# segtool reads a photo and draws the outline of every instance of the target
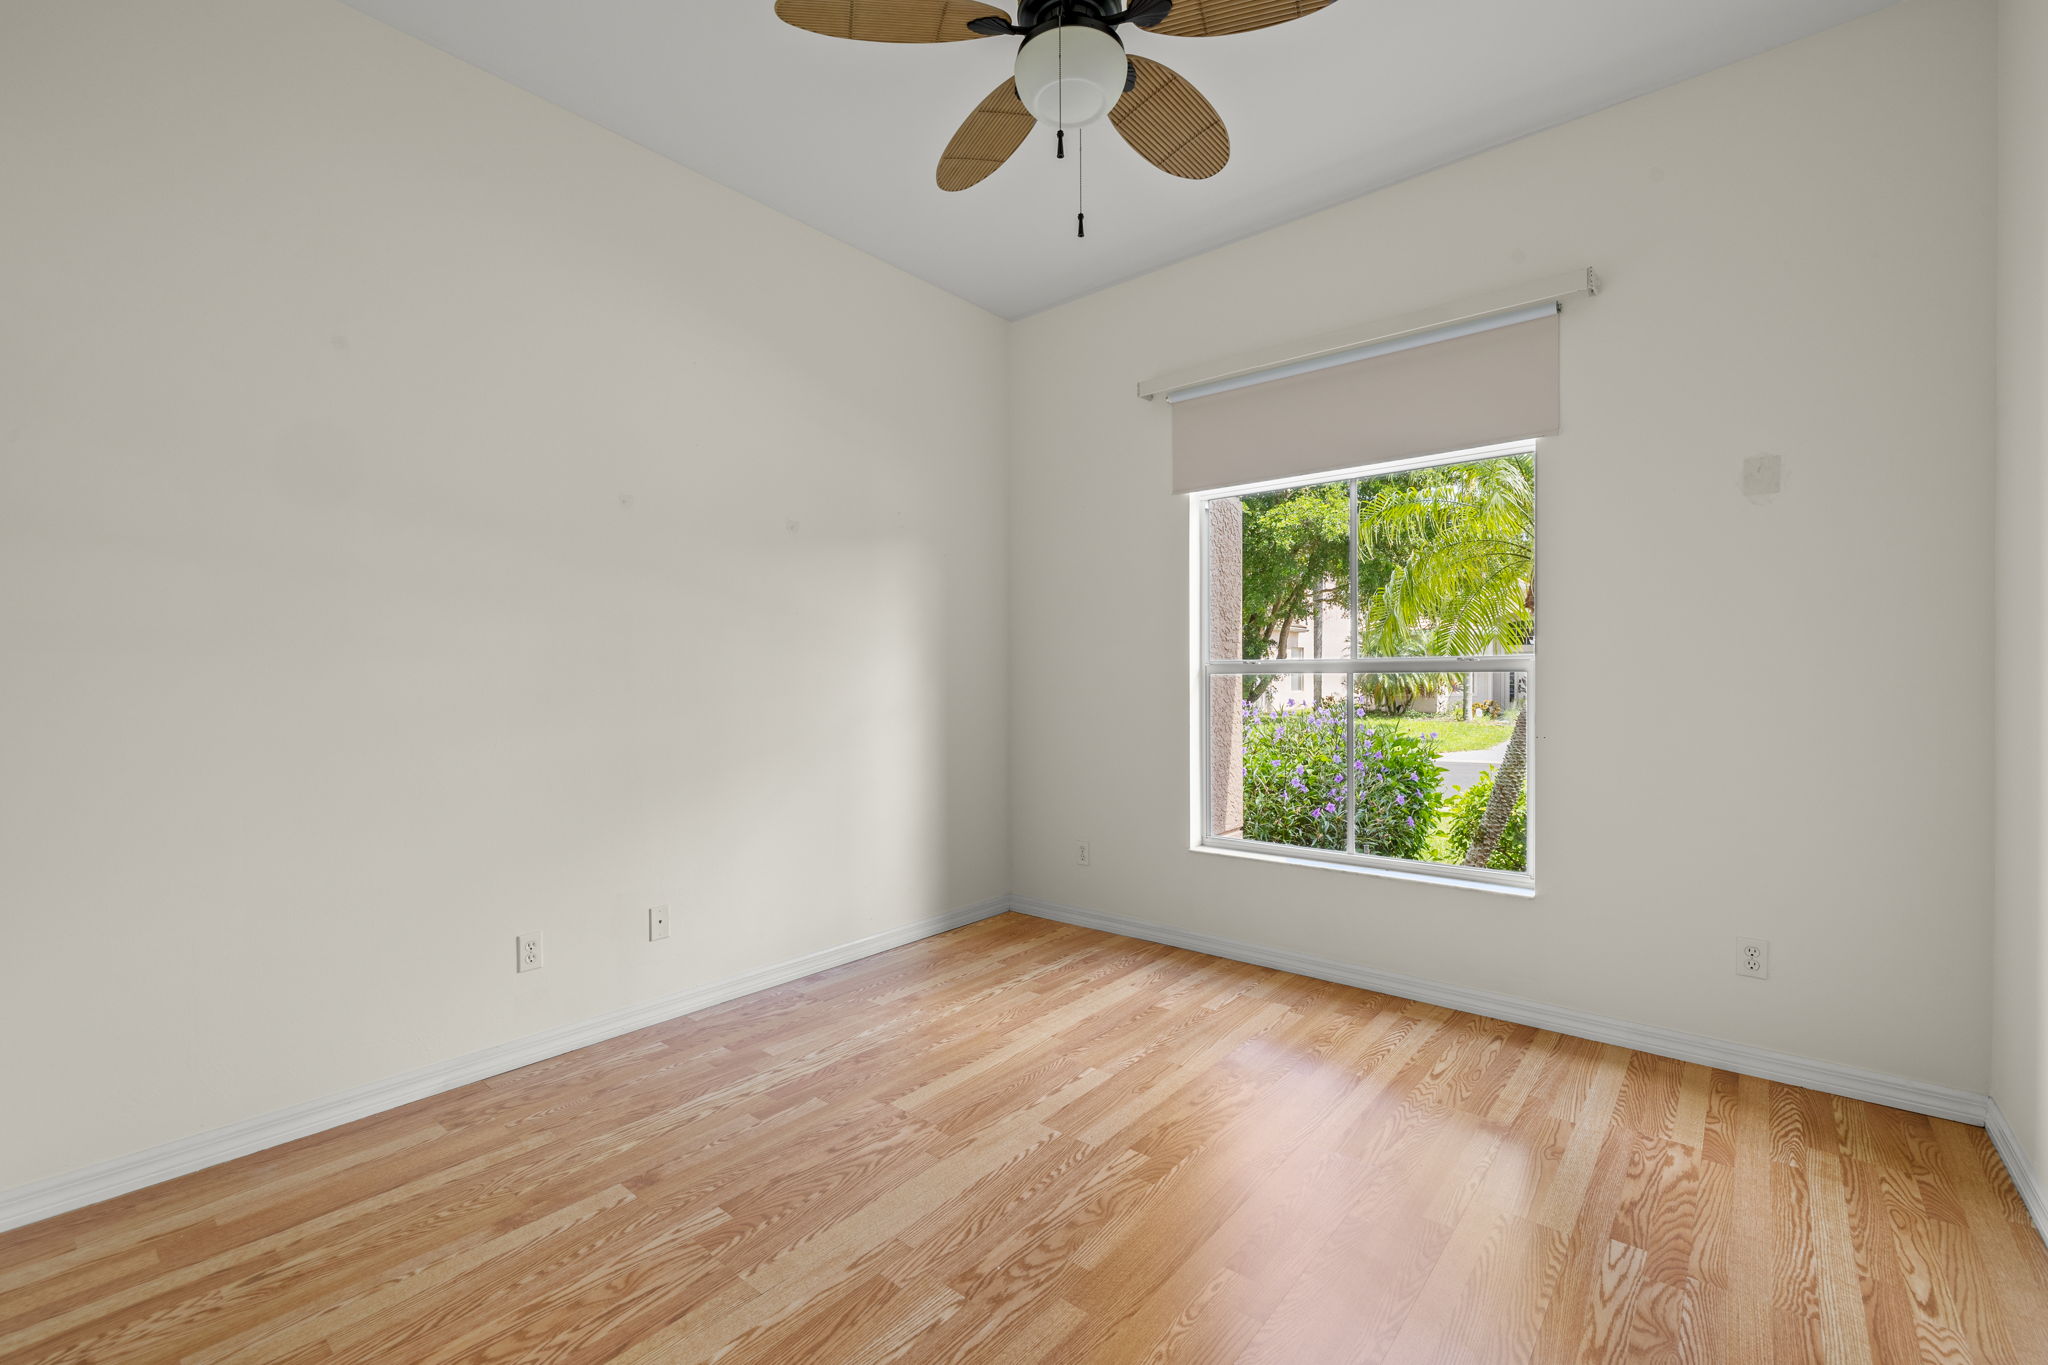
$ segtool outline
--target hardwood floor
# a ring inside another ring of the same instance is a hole
[[[0,1237],[0,1360],[11,1362],[829,1362],[1277,1362],[1285,1365],[1363,1362],[2048,1362],[2048,1256],[1981,1130],[1398,999],[1011,914],[972,926]]]

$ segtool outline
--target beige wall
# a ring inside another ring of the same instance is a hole
[[[1987,1085],[1992,722],[1982,688],[1973,715],[1927,705],[1990,660],[1993,112],[1991,7],[1978,0],[1914,1],[1025,320],[1015,331],[1012,638],[1013,884],[1019,894],[1978,1090]],[[1535,900],[1189,852],[1188,511],[1169,491],[1168,414],[1132,395],[1150,374],[1591,264],[1609,289],[1565,316],[1563,433],[1538,455],[1543,608],[1534,814],[1540,893]],[[1785,492],[1760,506],[1738,492],[1742,458],[1762,451],[1785,457]],[[1772,940],[1773,979],[1759,984],[1733,972],[1738,936]],[[1884,651],[1937,643],[1946,665]]]
[[[2048,701],[2048,648],[2044,648],[2044,534],[2048,534],[2048,386],[2043,385],[2048,363],[2048,4],[2040,0],[2002,0],[1998,35],[2000,106],[1999,396],[1997,676],[1999,704],[1996,997],[1992,1091],[2037,1172],[2048,1174],[2048,871],[2043,845],[2048,836],[2048,741],[2043,741],[2042,712]]]
[[[0,1189],[965,906],[1006,890],[1002,322],[327,0],[0,0],[0,867]],[[544,933],[547,969],[514,975],[514,934]],[[656,899],[673,906],[673,938],[649,945],[642,913]]]

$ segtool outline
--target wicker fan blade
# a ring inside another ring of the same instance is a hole
[[[1013,80],[1006,79],[970,114],[950,140],[938,164],[937,183],[943,191],[960,191],[979,183],[1004,163],[1024,140],[1036,122],[1017,96]]]
[[[1112,109],[1110,117],[1117,130],[1138,153],[1160,169],[1184,178],[1205,179],[1222,170],[1229,158],[1228,133],[1212,106],[1188,81],[1164,65],[1133,55],[1129,60],[1136,71],[1135,83]]]
[[[973,39],[987,36],[966,27],[971,20],[991,17],[1007,23],[1009,15],[978,0],[777,0],[776,15],[791,25],[826,36],[876,42],[931,43]]]
[[[1163,22],[1152,28],[1152,32],[1176,36],[1214,36],[1244,32],[1270,26],[1306,16],[1328,6],[1334,0],[1173,0],[1171,11]]]

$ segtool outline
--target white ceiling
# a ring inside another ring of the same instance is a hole
[[[1006,317],[1021,316],[1496,145],[1881,8],[1890,0],[1343,0],[1306,19],[1232,37],[1184,39],[1126,30],[1130,49],[1176,68],[1208,96],[1231,130],[1232,163],[1211,181],[1181,181],[1144,164],[1105,123],[1086,137],[1088,238],[1074,239],[1075,159],[1057,163],[1042,128],[988,181],[961,193],[940,192],[932,179],[938,155],[963,117],[1008,75],[1017,40],[1000,38],[923,46],[829,40],[780,23],[769,0],[347,0],[359,9],[812,226]]]

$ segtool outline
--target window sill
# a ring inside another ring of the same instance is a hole
[[[1528,899],[1537,895],[1533,879],[1517,881],[1497,881],[1357,862],[1337,861],[1327,858],[1294,856],[1244,844],[1221,842],[1204,842],[1192,846],[1190,851],[1199,854],[1227,857],[1428,884]]]

